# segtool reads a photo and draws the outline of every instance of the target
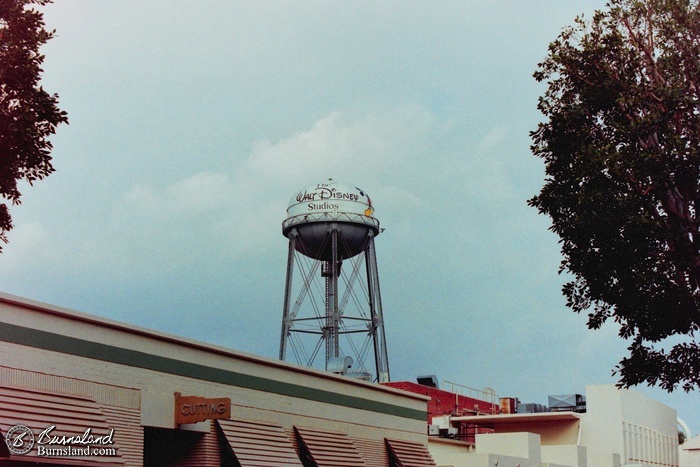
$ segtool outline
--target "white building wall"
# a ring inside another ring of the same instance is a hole
[[[700,453],[681,449],[679,453],[679,467],[700,467]]]
[[[679,467],[700,467],[700,436],[698,436],[686,440],[684,444],[680,446],[678,450],[679,454]]]
[[[528,465],[523,460],[537,465],[548,466],[563,465],[573,467],[675,467],[679,466],[677,439],[677,415],[675,410],[635,391],[619,389],[612,385],[586,387],[587,413],[580,415],[580,425],[571,424],[563,428],[544,417],[540,420],[527,420],[519,424],[510,419],[503,418],[500,423],[493,421],[497,434],[476,435],[475,452],[451,452],[433,449],[437,443],[432,442],[430,447],[438,464],[453,465],[457,467],[477,465],[492,455],[508,457],[498,466],[507,465],[514,459],[520,459],[521,467]],[[580,427],[580,436],[558,436],[551,434],[551,430]],[[545,438],[528,431],[547,434],[545,446],[540,445]],[[689,467],[700,467],[687,460]]]
[[[428,448],[433,458],[439,467],[460,467],[465,465],[466,458],[473,455],[475,448],[473,444],[469,444],[459,441],[433,436],[428,437]]]
[[[597,385],[586,387],[587,413],[583,420],[581,444],[588,447],[588,461],[590,465],[601,466],[628,465],[637,464],[643,467],[673,467],[678,465],[677,442],[677,414],[675,410],[637,392],[617,388],[611,385]],[[614,454],[620,455],[620,462],[615,460]]]
[[[540,436],[532,433],[512,433],[494,434],[477,434],[475,441],[477,454],[485,453],[502,455],[530,460],[529,461],[538,467],[541,462],[541,453]]]
[[[485,453],[482,454],[474,453],[467,458],[464,464],[455,465],[454,467],[490,467],[494,466],[503,467],[542,467],[542,464],[533,462],[526,459],[502,455]],[[548,467],[569,467],[567,466],[545,466]]]
[[[476,434],[476,448],[467,444],[436,439],[429,439],[429,449],[438,467],[492,467],[496,465],[500,467],[542,467],[540,439],[539,435],[530,433],[508,433],[504,434]],[[575,465],[566,466],[557,464],[548,464],[547,467],[580,467]]]
[[[541,446],[541,458],[544,465],[550,466],[558,464],[574,467],[588,467],[587,456],[587,451],[585,447],[577,445],[560,445],[556,446]]]

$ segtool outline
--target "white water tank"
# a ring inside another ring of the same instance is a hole
[[[374,210],[371,199],[363,189],[352,185],[330,180],[326,182],[308,186],[298,192],[291,198],[287,210],[287,217],[282,226],[283,234],[288,238],[293,228],[297,231],[300,240],[294,247],[301,253],[316,260],[328,261],[332,260],[332,244],[329,231],[330,223],[338,226],[340,237],[338,241],[338,253],[341,260],[352,257],[362,252],[368,244],[370,231],[375,237],[379,232],[379,221],[373,216]]]

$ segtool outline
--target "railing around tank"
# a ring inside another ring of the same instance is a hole
[[[341,212],[314,212],[290,217],[284,220],[282,224],[282,230],[285,231],[292,226],[305,223],[320,222],[342,222],[359,223],[371,226],[379,233],[379,221],[373,217],[355,213]]]

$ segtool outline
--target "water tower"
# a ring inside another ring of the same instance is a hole
[[[280,360],[286,360],[291,357],[298,363],[381,383],[390,380],[374,239],[380,232],[379,221],[373,217],[374,209],[368,195],[361,188],[331,181],[308,186],[293,196],[287,210],[287,217],[282,226],[283,235],[289,239],[289,245],[280,348]]]

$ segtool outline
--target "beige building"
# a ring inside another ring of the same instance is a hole
[[[493,434],[476,435],[475,446],[466,446],[462,443],[439,439],[431,439],[430,451],[438,465],[461,467],[494,466],[496,461],[499,467],[519,466],[576,467],[675,467],[679,465],[678,447],[677,415],[675,410],[632,390],[621,390],[612,385],[586,386],[586,413],[570,411],[507,414],[476,416],[436,417],[432,422],[441,426],[464,424],[492,429]]]
[[[59,464],[64,465],[97,465],[298,466],[343,465],[379,467],[435,465],[427,448],[426,417],[427,397],[168,335],[0,293],[0,445],[0,464],[13,465]]]
[[[700,467],[700,436],[696,436],[686,440],[679,448],[679,467]]]

